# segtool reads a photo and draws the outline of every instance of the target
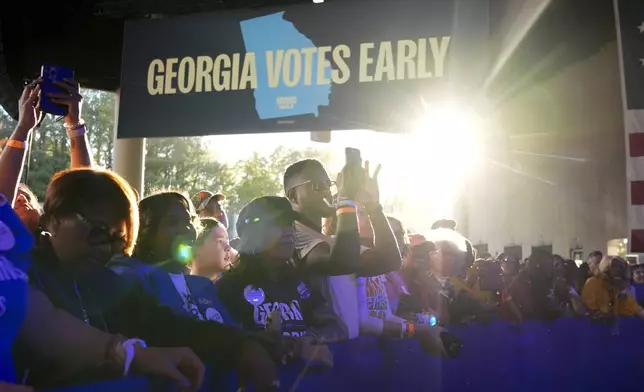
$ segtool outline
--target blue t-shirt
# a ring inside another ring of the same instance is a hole
[[[33,245],[33,238],[25,226],[21,222],[2,194],[0,194],[0,381],[15,382],[15,372],[11,352],[14,340],[26,315],[28,278],[26,272],[28,261],[28,252]]]

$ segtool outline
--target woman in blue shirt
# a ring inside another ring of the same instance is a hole
[[[105,363],[113,369],[115,376],[127,374],[130,368],[140,373],[169,377],[183,386],[194,390],[200,386],[203,378],[203,365],[193,352],[184,348],[146,348],[143,341],[105,333],[87,326],[67,313],[54,308],[42,293],[28,286],[27,268],[29,252],[33,244],[33,238],[12,209],[4,196],[0,193],[0,390],[6,391],[30,390],[14,385],[16,374],[13,364],[12,347],[16,338],[42,360],[55,362],[66,370],[75,371]],[[190,370],[179,370],[178,363],[188,363]]]
[[[11,352],[13,342],[16,337],[26,315],[28,278],[25,272],[27,264],[26,256],[33,245],[33,240],[30,234],[13,211],[4,196],[0,195],[0,324],[0,372],[0,380],[13,381],[15,374],[12,363]]]

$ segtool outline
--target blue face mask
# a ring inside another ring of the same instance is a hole
[[[29,253],[34,243],[34,239],[15,213],[4,196],[0,193],[0,381],[14,381],[15,375],[12,363],[11,348],[26,314],[27,304],[27,286],[28,282],[26,270],[28,265]]]

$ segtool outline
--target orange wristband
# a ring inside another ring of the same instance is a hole
[[[27,145],[28,144],[24,141],[20,141],[12,139],[8,139],[6,143],[6,146],[19,149],[26,149]]]
[[[413,324],[407,324],[407,333],[408,337],[413,337],[415,332],[415,325]]]
[[[342,207],[336,210],[336,212],[337,215],[343,214],[347,214],[351,213],[352,214],[356,214],[356,208],[352,207]]]

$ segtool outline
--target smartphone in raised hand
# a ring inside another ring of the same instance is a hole
[[[63,93],[66,91],[60,87],[55,83],[59,82],[63,82],[67,79],[74,79],[74,71],[70,69],[58,66],[47,64],[41,66],[41,83],[40,110],[43,112],[59,116],[66,116],[68,111],[68,107],[56,104],[49,99],[48,94]]]
[[[337,181],[342,184],[338,186],[339,196],[343,196],[352,199],[362,190],[364,182],[364,172],[362,166],[362,159],[360,150],[358,149],[347,147],[345,150],[346,164],[341,174],[342,181]],[[341,186],[343,190],[339,190]],[[340,195],[341,192],[345,195]]]
[[[347,147],[345,150],[346,163],[348,167],[349,165],[353,166],[362,166],[362,159],[360,150],[355,148]]]

